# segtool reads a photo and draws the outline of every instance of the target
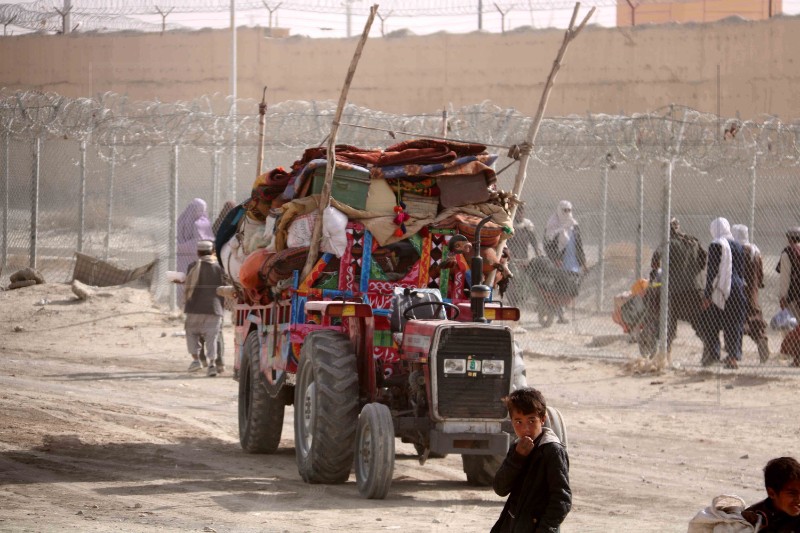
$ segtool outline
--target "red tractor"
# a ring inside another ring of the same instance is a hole
[[[490,303],[490,288],[468,280],[481,281],[480,256],[473,257],[471,268],[462,255],[450,254],[449,241],[465,241],[452,230],[429,229],[422,235],[418,259],[403,278],[390,281],[374,279],[373,261],[383,253],[363,227],[350,221],[347,228],[348,246],[336,269],[326,268],[337,258],[325,253],[305,280],[300,280],[296,270],[289,286],[273,289],[270,304],[235,305],[235,377],[239,382],[239,432],[242,449],[251,453],[272,453],[278,448],[286,405],[294,405],[294,435],[298,473],[309,483],[337,484],[347,481],[354,464],[358,488],[364,498],[384,498],[391,486],[395,454],[395,437],[415,446],[421,460],[453,453],[461,454],[468,483],[489,486],[512,441],[513,433],[501,398],[525,383],[524,366],[511,328],[503,322],[519,320],[519,309]],[[559,411],[548,409],[549,424],[566,445],[565,429]],[[479,250],[480,224],[473,247]]]

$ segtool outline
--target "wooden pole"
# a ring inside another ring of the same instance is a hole
[[[257,156],[256,175],[256,179],[262,174],[263,168],[264,142],[265,132],[265,115],[267,107],[266,100],[265,101],[266,96],[267,86],[264,86],[261,103],[259,105],[259,142]]]
[[[300,277],[302,281],[312,269],[318,258],[322,231],[323,213],[330,201],[331,188],[335,166],[335,149],[337,132],[347,99],[348,92],[364,47],[379,6],[375,4],[370,7],[370,13],[350,64],[340,96],[336,112],[328,139],[326,173],[320,196],[318,215],[312,233],[308,256]]]
[[[576,2],[569,26],[564,34],[564,38],[545,84],[534,119],[529,129],[526,141],[521,147],[521,153],[518,171],[515,180],[513,194],[516,199],[521,199],[521,194],[527,175],[527,166],[532,150],[556,76],[561,66],[564,56],[569,45],[584,28],[595,11],[593,6],[578,27],[574,27],[580,6],[580,2]],[[497,257],[501,256],[506,237],[504,235],[497,246]],[[512,201],[510,216],[513,222],[517,211],[518,204]],[[490,287],[494,283],[495,271],[492,271],[489,275],[487,283]]]

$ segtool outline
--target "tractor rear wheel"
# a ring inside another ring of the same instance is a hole
[[[352,467],[358,416],[358,377],[355,352],[349,338],[342,333],[329,330],[318,330],[308,334],[303,343],[296,379],[294,405],[294,423],[296,460],[301,477],[308,483],[343,484],[348,478]]]
[[[395,458],[395,438],[393,422],[389,408],[385,405],[378,403],[369,403],[364,406],[359,417],[356,442],[355,461],[355,470],[357,483],[360,494],[364,497],[370,499],[385,499],[391,485]]]
[[[261,380],[259,364],[260,352],[260,345],[257,331],[251,331],[245,341],[239,380],[238,413],[240,446],[249,453],[273,453],[277,450],[280,440],[283,424],[285,403],[283,399],[283,389],[276,399],[270,396]]]
[[[462,455],[462,461],[463,469],[466,474],[468,484],[476,486],[492,486],[495,475],[505,458],[505,455]]]

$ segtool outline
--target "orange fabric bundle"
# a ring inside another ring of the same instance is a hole
[[[253,291],[260,292],[266,287],[265,280],[261,274],[262,268],[269,258],[276,253],[270,252],[263,248],[256,250],[247,256],[241,266],[239,273],[239,280],[242,286]]]

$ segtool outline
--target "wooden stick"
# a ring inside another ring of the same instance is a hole
[[[258,147],[256,171],[257,171],[256,179],[262,174],[263,170],[264,140],[265,134],[265,115],[267,107],[266,100],[265,101],[266,96],[267,86],[264,86],[261,103],[259,105],[259,143]]]
[[[332,182],[335,168],[335,148],[337,132],[346,102],[349,89],[374,19],[378,10],[379,4],[373,4],[370,9],[370,13],[350,64],[340,96],[336,112],[328,139],[326,172],[319,203],[318,216],[313,229],[307,259],[300,277],[303,281],[316,263],[318,257],[322,231],[323,217],[323,212],[330,202]]]
[[[545,84],[534,119],[529,129],[525,144],[521,148],[521,154],[518,171],[515,180],[513,194],[516,199],[521,199],[521,194],[527,175],[527,166],[552,88],[569,44],[583,29],[595,11],[594,6],[576,29],[575,24],[580,6],[580,2],[576,2],[569,26],[565,33],[564,38]],[[496,249],[497,257],[501,256],[503,247],[507,238],[503,235]],[[513,223],[519,204],[512,202],[510,216]],[[495,275],[494,269],[488,276],[487,285],[492,286]]]

